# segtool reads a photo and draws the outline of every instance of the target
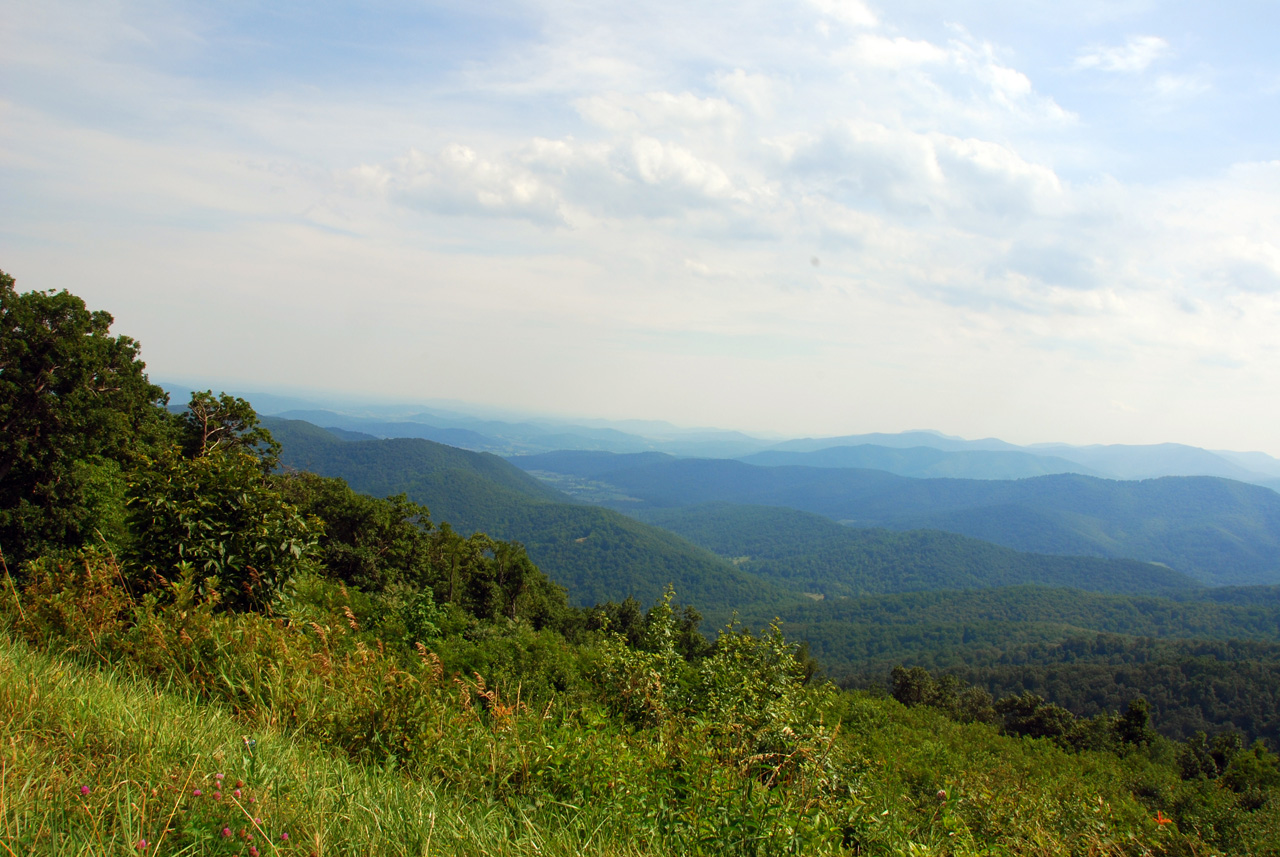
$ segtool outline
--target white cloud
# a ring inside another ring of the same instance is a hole
[[[861,28],[872,28],[877,26],[879,22],[877,17],[863,0],[809,0],[810,4],[823,15],[846,25]]]
[[[1080,54],[1075,61],[1075,67],[1079,69],[1096,69],[1104,71],[1127,73],[1139,73],[1144,71],[1155,62],[1172,54],[1171,47],[1165,39],[1155,36],[1135,36],[1129,38],[1123,46],[1095,46]]]
[[[925,40],[914,40],[902,37],[891,38],[879,35],[865,34],[859,36],[854,42],[849,53],[855,62],[883,68],[897,69],[947,61],[949,57],[948,51]]]
[[[721,98],[700,97],[688,92],[677,93],[654,91],[639,96],[610,93],[577,99],[574,103],[579,113],[590,122],[609,131],[665,130],[683,133],[697,133],[709,130],[731,133],[737,126],[741,117],[737,108]]]
[[[740,68],[735,68],[732,72],[720,71],[715,74],[713,79],[717,88],[739,104],[746,106],[753,113],[760,116],[771,117],[779,100],[787,96],[789,88],[781,82],[767,75],[747,72]]]
[[[532,172],[509,159],[489,159],[467,146],[455,143],[432,155],[413,150],[387,166],[363,165],[348,173],[349,179],[386,194],[398,203],[443,214],[513,217],[546,224],[562,224],[561,201],[556,191]]]

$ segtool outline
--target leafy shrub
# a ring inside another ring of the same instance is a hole
[[[130,584],[149,591],[189,568],[199,597],[204,597],[216,587],[225,606],[234,610],[264,609],[293,575],[303,568],[315,548],[320,522],[306,519],[276,491],[262,474],[259,458],[240,449],[215,449],[200,457],[187,459],[171,448],[138,472],[130,486],[131,528],[134,535],[132,558],[139,569]]]

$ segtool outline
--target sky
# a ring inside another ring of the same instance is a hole
[[[453,400],[574,417],[635,418],[800,436],[922,429],[1022,443],[1179,443],[1280,453],[1280,3],[1258,2],[972,0],[655,2],[243,2],[0,0],[0,266],[24,289],[67,289],[116,317],[115,331],[139,339],[151,378],[211,386]]]

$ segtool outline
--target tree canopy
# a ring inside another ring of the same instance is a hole
[[[164,433],[166,393],[147,379],[136,340],[109,332],[114,318],[106,311],[89,311],[83,300],[65,291],[17,292],[14,279],[0,271],[0,548],[10,563],[34,557],[49,548],[83,544],[118,516],[122,472],[145,443]]]

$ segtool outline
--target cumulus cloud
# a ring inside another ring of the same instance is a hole
[[[827,128],[823,133],[802,138],[790,145],[789,166],[801,179],[809,179],[810,193],[828,195],[854,208],[879,207],[902,214],[929,211],[942,218],[966,217],[976,210],[1002,216],[1024,215],[1054,208],[1062,192],[1062,184],[1051,168],[1031,163],[1003,145],[989,141],[893,128],[877,123],[850,120]]]
[[[1132,36],[1123,45],[1113,46],[1095,46],[1087,49],[1078,56],[1074,66],[1079,69],[1095,69],[1103,71],[1126,73],[1139,73],[1144,71],[1155,62],[1172,54],[1171,47],[1165,39],[1155,36]]]
[[[789,87],[774,78],[764,74],[749,73],[740,68],[736,68],[731,71],[720,70],[713,77],[716,87],[735,102],[746,107],[753,113],[760,116],[768,117],[772,115],[779,100],[785,96]]]

